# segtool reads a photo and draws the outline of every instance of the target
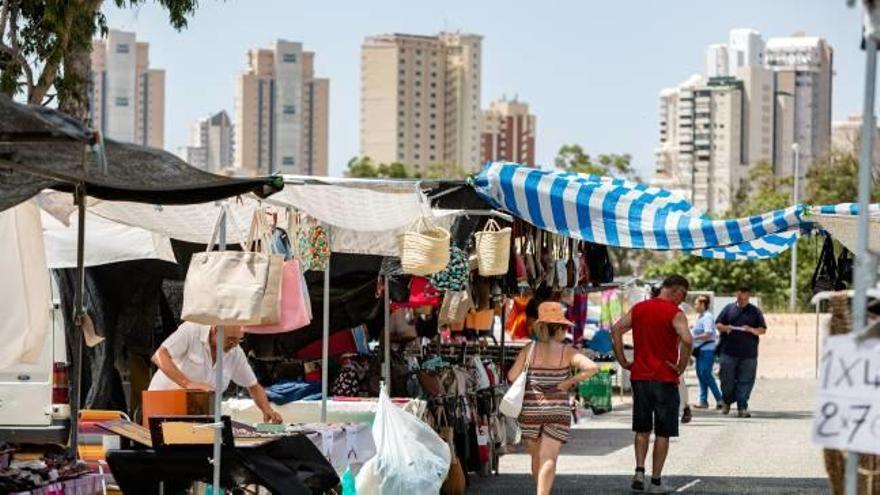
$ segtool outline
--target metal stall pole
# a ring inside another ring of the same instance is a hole
[[[789,308],[790,313],[795,313],[797,302],[797,238],[791,248],[790,281]],[[799,143],[792,143],[794,178],[793,204],[798,206],[799,200],[799,196],[800,182],[799,178],[800,174],[799,159],[800,155],[799,150]]]
[[[214,495],[220,494],[221,487],[220,482],[222,451],[222,417],[223,373],[224,335],[223,326],[216,326],[215,345],[216,361],[214,395],[214,420],[213,455],[212,459],[213,469],[213,477],[212,482]],[[227,215],[230,214],[226,205],[221,205],[221,220],[218,231],[219,237],[218,243],[220,251],[226,250],[226,237]],[[209,251],[214,246],[208,246]]]
[[[815,346],[815,354],[814,358],[815,366],[815,377],[818,378],[819,372],[819,350],[820,328],[820,312],[821,300],[816,302],[816,317],[815,340],[814,344]]]
[[[82,365],[83,327],[85,315],[84,302],[84,244],[86,213],[86,197],[85,184],[81,183],[76,186],[74,194],[78,210],[77,241],[77,258],[73,321],[74,327],[73,360],[71,414],[73,425],[71,429],[69,451],[75,460],[78,456],[78,430],[82,383]]]
[[[328,258],[324,274],[323,315],[322,354],[322,371],[321,369],[322,383],[321,422],[324,423],[327,421],[327,410],[328,382],[329,376],[328,372],[330,323],[330,296],[331,256]],[[329,245],[331,233],[329,227],[327,227],[328,246]]]
[[[853,301],[853,317],[852,332],[856,335],[861,334],[865,329],[868,286],[876,279],[876,273],[870,273],[872,265],[869,259],[868,245],[869,211],[873,144],[875,129],[875,116],[874,112],[875,100],[877,45],[872,26],[866,25],[864,38],[866,55],[865,89],[863,104],[861,150],[859,163],[858,190],[859,207],[856,251],[855,290]],[[858,490],[858,478],[859,456],[857,452],[850,451],[847,456],[845,478],[846,495],[856,495]]]
[[[384,355],[383,372],[383,377],[385,385],[390,395],[391,377],[391,371],[390,334],[390,308],[389,285],[387,274],[384,278],[383,286],[384,300],[384,332],[383,351]]]

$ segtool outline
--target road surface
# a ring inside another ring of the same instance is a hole
[[[715,410],[696,411],[693,422],[681,427],[681,436],[673,441],[663,480],[681,493],[770,494],[829,494],[821,453],[810,441],[814,381],[809,379],[762,379],[756,384],[751,403],[753,418],[738,419],[734,411],[728,417]],[[613,411],[596,417],[586,425],[573,427],[571,438],[560,456],[554,494],[582,494],[627,493],[634,464],[630,426],[631,410],[629,398]],[[529,457],[524,454],[510,454],[501,458],[500,475],[484,478],[472,477],[471,493],[508,495],[535,493],[529,472]],[[696,381],[692,371],[688,378],[692,400],[696,395]]]

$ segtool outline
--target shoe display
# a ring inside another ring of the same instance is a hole
[[[692,416],[692,411],[690,407],[685,407],[682,414],[681,421],[682,424],[687,424],[691,422],[693,415]]]

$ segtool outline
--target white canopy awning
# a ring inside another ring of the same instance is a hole
[[[85,267],[95,266],[118,262],[145,259],[155,259],[176,263],[169,239],[164,236],[140,228],[127,226],[101,217],[91,212],[86,213],[86,230],[84,256]],[[41,211],[41,217],[47,265],[49,269],[70,268],[76,267],[77,249],[77,228],[78,220],[75,214],[70,220],[70,225],[66,226],[47,212]]]
[[[810,219],[817,221],[824,229],[830,233],[832,237],[840,242],[852,252],[856,252],[856,247],[858,231],[858,216],[854,215],[834,215],[816,214]],[[869,220],[869,241],[868,246],[869,250],[876,252],[880,252],[880,219],[873,214]]]
[[[227,201],[232,219],[227,225],[227,243],[244,242],[255,209],[267,206],[278,207],[280,227],[287,226],[286,211],[288,207],[304,213],[329,227],[332,252],[389,256],[399,256],[399,236],[410,228],[424,212],[438,215],[436,223],[448,229],[454,217],[448,211],[432,212],[414,184],[405,187],[371,189],[362,180],[356,188],[337,185],[304,185],[288,184],[284,191],[262,201],[249,195]],[[125,245],[157,246],[149,235],[203,244],[209,243],[212,230],[220,211],[220,203],[157,206],[140,203],[91,200],[88,208],[89,216],[87,227],[87,266],[105,259],[119,261],[140,254],[142,258],[166,258],[147,251],[124,252],[119,250]],[[68,193],[45,192],[40,197],[41,206],[66,221],[74,210]],[[69,253],[75,253],[75,227],[67,237],[57,232],[49,255],[56,267],[66,266]],[[90,259],[89,255],[100,251],[104,236],[92,229],[93,217],[104,220],[94,228],[109,228],[120,242],[111,242],[113,249],[108,249]],[[53,218],[53,228],[59,229],[62,224]],[[130,237],[139,230],[140,240]]]
[[[381,192],[376,190],[332,185],[295,185],[287,184],[283,190],[270,197],[267,202],[278,205],[297,209],[322,223],[333,227],[362,232],[385,232],[402,228],[411,225],[429,209],[427,201],[414,185],[410,191],[402,192]]]

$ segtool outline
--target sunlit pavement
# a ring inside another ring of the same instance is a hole
[[[737,419],[734,409],[728,417],[715,410],[695,410],[694,421],[681,427],[681,437],[674,441],[664,473],[664,482],[682,493],[777,494],[829,494],[820,450],[811,445],[810,438],[814,381],[805,379],[760,379],[756,385],[751,403],[753,418]],[[596,417],[586,425],[575,426],[559,460],[557,481],[554,492],[560,494],[627,493],[634,464],[630,426],[631,411],[628,397],[625,403],[609,413]],[[529,473],[529,457],[524,454],[510,454],[502,458],[500,475],[483,478],[472,476],[471,493],[504,494],[535,493]],[[696,380],[692,373],[688,379],[692,401],[697,394]]]

